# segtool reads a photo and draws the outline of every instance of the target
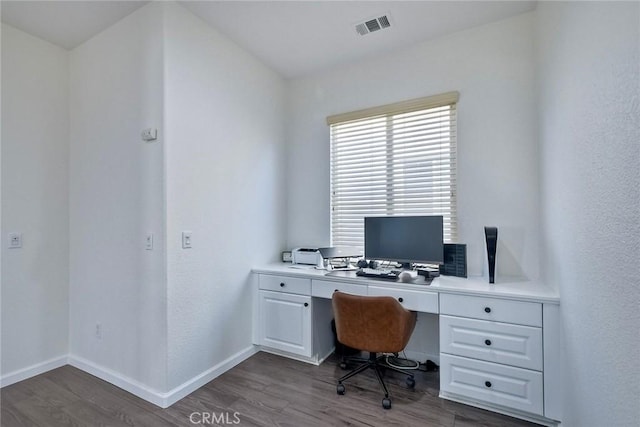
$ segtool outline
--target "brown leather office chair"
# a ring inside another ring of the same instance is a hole
[[[382,401],[383,408],[388,409],[392,406],[387,388],[382,377],[381,369],[389,369],[408,375],[406,382],[411,389],[416,385],[413,375],[401,369],[385,364],[382,360],[384,356],[379,357],[377,353],[397,353],[403,351],[408,342],[416,324],[416,313],[405,309],[394,297],[380,296],[358,296],[335,291],[332,297],[332,301],[338,341],[347,346],[369,352],[369,359],[361,359],[365,362],[338,380],[337,393],[341,395],[345,393],[344,381],[370,368],[374,370],[385,395]]]

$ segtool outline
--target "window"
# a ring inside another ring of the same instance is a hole
[[[457,238],[456,197],[456,113],[457,91],[444,94],[328,117],[327,121],[330,126],[331,144],[331,245],[364,247],[363,217],[367,216],[430,215],[444,215],[444,242],[455,242]]]

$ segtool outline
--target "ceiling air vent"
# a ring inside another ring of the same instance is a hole
[[[363,22],[355,25],[356,32],[360,35],[364,35],[387,28],[391,27],[390,21],[388,15],[384,15],[379,17],[370,19]]]

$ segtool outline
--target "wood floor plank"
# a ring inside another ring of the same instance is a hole
[[[128,425],[133,425],[134,420],[129,420],[130,414],[138,414],[146,406],[141,399],[131,399],[133,396],[119,388],[107,383],[106,384],[100,380],[76,369],[58,370],[47,378],[53,381],[61,388],[81,398],[84,405],[92,405],[99,409],[101,413],[110,414],[111,418],[124,420]],[[149,404],[148,409],[155,407]]]
[[[27,425],[59,427],[63,427],[86,426],[81,421],[70,415],[63,410],[64,402],[53,398],[42,398],[38,396],[34,396],[16,403],[15,408],[21,412],[29,422]],[[5,426],[5,420],[2,420],[3,426]],[[70,403],[72,405],[75,401]]]
[[[20,409],[11,404],[4,400],[0,401],[0,426],[8,426],[17,427],[30,426],[34,425],[30,418]]]
[[[316,366],[270,354],[261,351],[165,410],[159,408],[93,376],[70,366],[66,366],[4,388],[0,391],[1,412],[0,427],[88,427],[101,426],[158,427],[207,425],[202,419],[238,421],[241,427],[259,426],[298,427],[352,426],[505,427],[530,427],[534,424],[439,398],[439,377],[437,372],[415,371],[416,389],[408,389],[403,374],[387,371],[385,377],[392,401],[392,409],[384,410],[381,405],[383,395],[374,373],[370,370],[346,381],[346,395],[336,394],[337,379],[346,373],[338,365],[338,359],[332,356],[323,364]]]

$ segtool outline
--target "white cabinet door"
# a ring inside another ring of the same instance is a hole
[[[285,351],[302,356],[311,357],[312,349],[312,340],[311,319],[312,310],[311,297],[307,296],[260,290],[259,295],[260,344],[266,347]]]

